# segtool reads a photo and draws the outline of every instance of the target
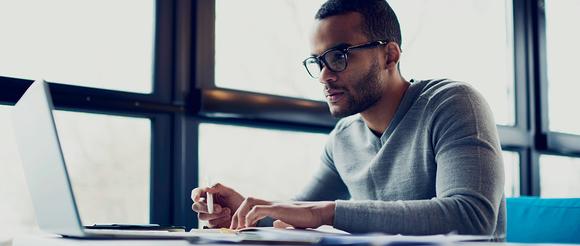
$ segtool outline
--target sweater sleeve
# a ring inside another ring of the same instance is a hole
[[[467,85],[461,85],[434,98],[425,111],[433,113],[426,123],[435,155],[436,175],[436,197],[424,200],[392,201],[358,201],[336,200],[334,226],[339,229],[357,233],[372,232],[382,232],[394,234],[422,235],[455,232],[462,234],[481,234],[492,235],[496,229],[500,205],[503,200],[504,174],[502,157],[496,127],[490,109],[480,94]]]

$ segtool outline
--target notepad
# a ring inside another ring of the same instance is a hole
[[[271,227],[250,227],[237,230],[227,229],[228,228],[214,229],[192,229],[190,232],[198,234],[209,234],[210,237],[188,240],[193,243],[218,242],[235,242],[279,244],[281,243],[304,244],[315,244],[321,241],[325,237],[333,236],[334,237],[346,235],[349,233],[336,231],[331,233],[327,227],[326,231],[315,229],[283,229]],[[226,236],[221,241],[220,235]]]

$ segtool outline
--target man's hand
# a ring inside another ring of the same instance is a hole
[[[261,205],[271,205],[272,203],[267,201],[255,198],[249,197],[244,200],[240,206],[234,214],[232,218],[231,223],[229,229],[241,229],[247,227],[256,226],[257,220],[253,223],[248,224],[246,218],[247,214],[256,206]]]
[[[192,210],[198,213],[199,220],[208,221],[209,226],[212,228],[230,227],[233,210],[236,212],[244,200],[243,196],[234,190],[219,183],[218,183],[210,187],[199,187],[192,190],[191,198],[193,201]],[[213,194],[214,198],[214,207],[212,215],[208,213],[207,204],[205,201],[207,192]]]
[[[335,202],[313,202],[291,203],[278,203],[274,204],[266,201],[253,198],[249,198],[244,201],[232,219],[232,224],[230,228],[235,229],[240,229],[246,227],[254,226],[261,219],[268,216],[276,219],[273,226],[280,227],[286,227],[291,226],[297,228],[316,228],[322,225],[333,225],[335,205]],[[237,225],[233,223],[237,219]]]

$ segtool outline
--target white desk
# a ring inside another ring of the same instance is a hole
[[[12,245],[15,246],[64,246],[135,246],[157,246],[161,245],[166,246],[189,246],[191,244],[185,240],[123,240],[101,239],[97,240],[64,238],[54,235],[32,235],[28,236],[22,236],[14,238]]]
[[[79,239],[65,238],[54,235],[41,235],[17,236],[13,241],[12,246],[189,246],[197,244],[192,244],[185,240],[126,240],[104,239],[92,240],[94,239]],[[230,244],[203,244],[206,245],[232,245]],[[243,244],[244,246],[248,246],[250,244]]]
[[[16,237],[13,242],[13,246],[36,246],[40,245],[45,246],[162,246],[186,246],[195,245],[183,240],[118,240],[108,239],[100,240],[78,239],[63,238],[59,236],[55,236],[42,234],[43,235],[33,235]],[[530,244],[508,243],[477,242],[476,242],[471,243],[458,243],[457,246],[545,246],[549,245],[556,246],[574,246],[574,244]],[[214,244],[217,245],[225,245],[223,244]],[[224,244],[228,246],[232,244]],[[242,244],[245,246],[249,244]]]

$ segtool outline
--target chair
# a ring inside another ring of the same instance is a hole
[[[580,198],[547,199],[535,197],[520,197],[516,198],[506,198],[507,214],[507,242],[528,243],[580,243]]]

